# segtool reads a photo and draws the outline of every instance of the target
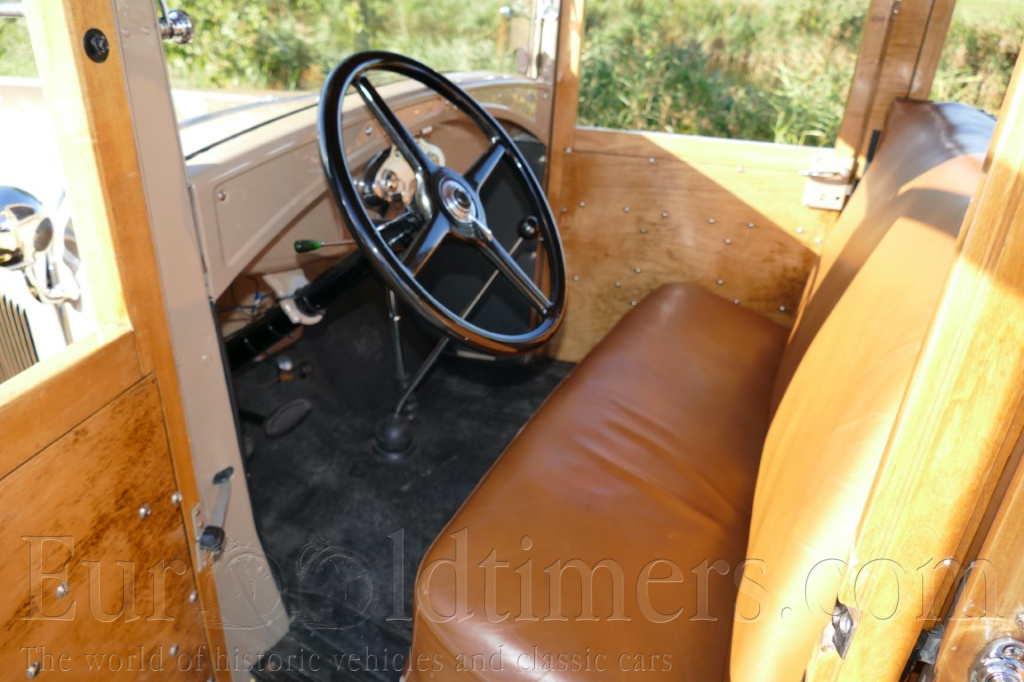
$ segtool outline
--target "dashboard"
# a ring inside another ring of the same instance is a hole
[[[283,298],[356,248],[330,195],[319,157],[316,96],[301,96],[267,102],[265,108],[246,106],[234,122],[229,115],[214,116],[196,125],[184,125],[181,134],[210,297],[216,300],[230,297],[235,306],[224,306],[221,322],[225,334],[252,318],[252,309],[260,305],[260,291],[272,290],[277,298]],[[475,127],[447,102],[413,82],[400,82],[380,87],[381,94],[423,147],[460,173],[484,152],[488,143]],[[343,135],[349,160],[360,172],[366,202],[408,202],[414,181],[411,170],[357,98],[349,96],[342,107],[346,121]],[[550,85],[522,78],[474,73],[451,77],[494,115],[513,137],[540,146],[551,117]],[[300,238],[334,244],[310,253],[295,253],[294,242]]]

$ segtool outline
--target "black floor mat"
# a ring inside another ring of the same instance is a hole
[[[521,426],[572,368],[570,364],[541,360],[528,364],[497,364],[449,357],[442,360],[417,392],[416,450],[404,463],[382,462],[371,450],[374,426],[393,407],[397,392],[383,289],[370,279],[330,310],[324,323],[305,329],[304,339],[284,352],[297,368],[309,362],[313,373],[281,382],[276,362],[269,361],[251,366],[235,376],[236,401],[240,410],[267,415],[290,401],[303,398],[314,404],[311,412],[292,434],[272,440],[256,424],[243,422],[243,434],[253,447],[248,469],[254,507],[269,560],[276,569],[293,624],[290,633],[266,661],[279,670],[258,675],[266,679],[399,679],[411,638],[411,599],[416,569],[426,549]],[[407,355],[412,370],[429,349],[433,339],[407,323]]]

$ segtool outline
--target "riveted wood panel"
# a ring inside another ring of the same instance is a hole
[[[198,604],[188,598],[195,588],[181,511],[171,498],[175,485],[155,380],[144,380],[0,481],[0,541],[5,549],[0,559],[0,620],[6,625],[0,635],[0,666],[5,678],[20,679],[29,665],[37,661],[43,669],[40,680],[62,670],[61,679],[208,679],[209,651],[197,662],[196,655],[206,643]],[[65,580],[70,591],[61,599],[56,591]],[[147,504],[151,511],[144,519],[138,511]]]
[[[680,281],[692,283],[787,327],[791,324],[819,244],[837,214],[801,206],[804,179],[798,172],[819,149],[663,135],[580,129],[572,153],[565,155],[565,178],[562,201],[553,207],[564,239],[569,277],[569,308],[555,356],[578,361],[634,303],[661,284]]]

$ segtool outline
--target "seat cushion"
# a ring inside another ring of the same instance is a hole
[[[470,679],[562,679],[588,669],[599,677],[621,679],[624,670],[642,670],[673,680],[720,680],[725,673],[736,588],[733,573],[745,551],[755,476],[766,431],[772,384],[787,335],[787,330],[702,290],[679,284],[660,287],[624,318],[562,384],[506,450],[426,554],[417,579],[410,679],[446,679],[462,668]]]

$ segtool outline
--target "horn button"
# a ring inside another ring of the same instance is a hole
[[[475,226],[479,220],[477,203],[473,191],[457,179],[450,177],[444,177],[437,186],[441,205],[453,221],[452,230],[469,238],[475,234]]]

